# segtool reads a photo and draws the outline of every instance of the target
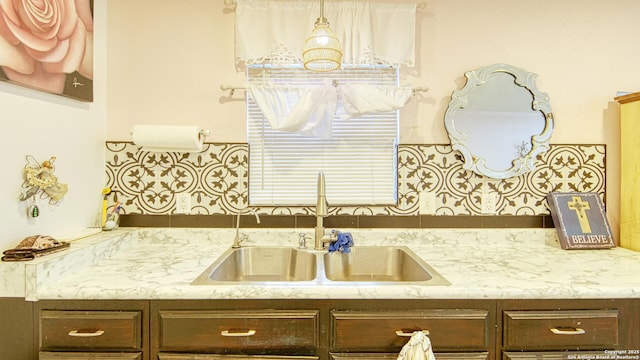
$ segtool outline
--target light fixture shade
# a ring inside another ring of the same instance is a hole
[[[304,67],[309,70],[319,72],[323,72],[335,70],[341,68],[342,58],[342,52],[339,40],[336,37],[326,21],[326,19],[321,18],[315,23],[315,27],[310,35],[305,41],[302,55],[303,59]]]

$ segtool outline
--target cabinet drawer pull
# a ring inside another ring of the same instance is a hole
[[[245,332],[231,332],[228,330],[223,330],[221,333],[222,336],[233,337],[244,337],[251,336],[255,335],[256,331],[257,330],[249,330]]]
[[[397,330],[395,333],[397,336],[402,337],[411,337],[415,331],[420,331],[420,330],[410,331]],[[429,335],[429,330],[421,330],[422,331],[425,335]]]
[[[565,328],[551,328],[550,330],[553,334],[562,335],[579,335],[587,333],[584,329],[580,328],[575,328],[567,327]]]
[[[78,337],[96,337],[100,336],[104,334],[104,330],[97,330],[93,332],[81,332],[77,330],[73,330],[68,333],[69,336]]]

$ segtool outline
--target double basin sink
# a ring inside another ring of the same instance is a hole
[[[290,247],[253,247],[231,248],[224,253],[192,283],[193,285],[254,284],[281,283],[286,282],[300,284],[329,284],[333,285],[361,283],[368,284],[392,284],[449,285],[451,284],[411,250],[403,246],[353,246],[348,253],[303,250]]]

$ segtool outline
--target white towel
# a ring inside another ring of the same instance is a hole
[[[398,360],[436,360],[432,350],[431,342],[427,335],[422,331],[415,331],[407,343],[403,347],[400,353],[399,352]]]

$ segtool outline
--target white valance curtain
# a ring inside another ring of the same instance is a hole
[[[393,0],[379,2],[325,0],[324,13],[342,46],[343,52],[343,64],[378,64],[415,66],[415,23],[416,3]],[[301,58],[305,39],[311,32],[320,13],[319,1],[313,0],[236,0],[235,45],[236,62],[245,62],[246,64],[275,63],[289,64],[302,63]]]
[[[405,105],[414,90],[408,87],[375,86],[364,84],[335,84],[327,79],[322,86],[304,87],[268,85],[249,85],[247,89],[269,123],[272,129],[287,132],[293,132],[320,138],[331,138],[332,119],[337,113],[343,118],[356,117],[365,114],[389,112],[400,108]]]

